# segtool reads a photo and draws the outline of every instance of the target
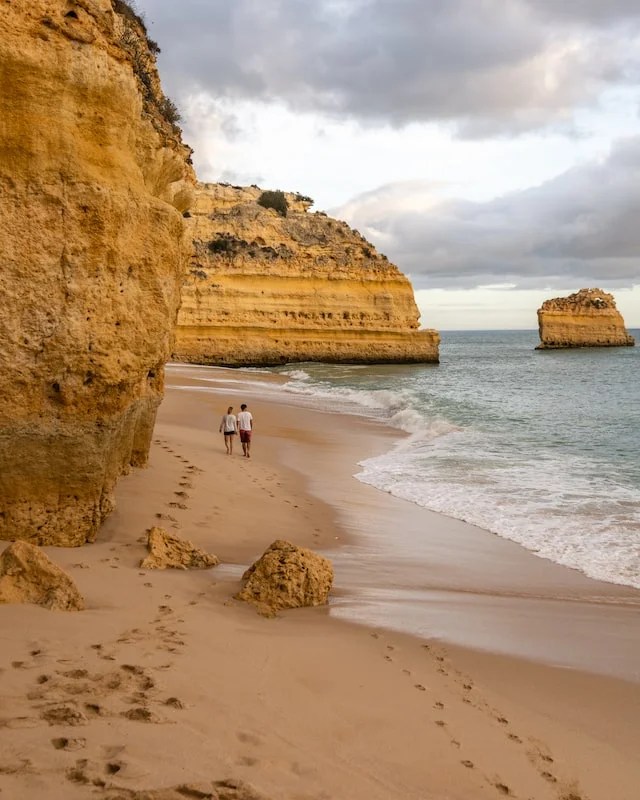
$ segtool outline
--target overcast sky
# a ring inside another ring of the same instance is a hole
[[[614,293],[628,326],[640,325],[640,2],[633,0],[396,0],[137,0],[152,36],[163,50],[158,60],[164,87],[182,111],[185,140],[195,148],[194,160],[200,180],[221,180],[301,192],[315,198],[315,209],[328,211],[354,225],[413,280],[424,326],[441,328],[535,328],[537,308],[544,299],[594,285]]]

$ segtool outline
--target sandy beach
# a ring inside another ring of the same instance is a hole
[[[596,581],[537,557],[513,543],[381,493],[353,478],[360,460],[390,448],[397,434],[365,420],[317,411],[276,398],[265,390],[278,377],[218,370],[170,367],[148,468],[133,471],[118,484],[117,507],[94,544],[78,549],[46,548],[46,553],[75,579],[88,605],[82,613],[50,612],[34,606],[0,606],[0,799],[109,797],[109,790],[147,790],[226,779],[242,780],[272,800],[473,800],[508,797],[536,800],[636,800],[640,783],[640,651],[638,618],[640,591]],[[234,598],[244,568],[278,537],[318,550],[335,560],[336,586],[329,608],[293,610],[268,620]],[[146,530],[160,524],[219,556],[222,565],[203,571],[144,571],[138,567],[145,554]],[[252,459],[227,455],[217,425],[227,405],[247,402],[256,420]]]

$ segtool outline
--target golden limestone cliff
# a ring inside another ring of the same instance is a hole
[[[188,222],[195,249],[183,288],[176,337],[175,358],[182,361],[229,366],[266,365],[305,361],[364,363],[438,362],[439,333],[432,330],[419,331],[419,315],[410,282],[401,272],[348,225],[319,213],[309,213],[310,199],[287,193],[288,210],[285,216],[256,202],[262,194],[258,187],[242,188],[219,184],[199,184]]]
[[[556,298],[545,301],[538,311],[539,333],[541,342],[536,349],[553,349],[583,347],[633,346],[635,341],[625,328],[624,321],[616,306],[614,296],[596,288],[585,288],[565,298]]]
[[[105,0],[14,0],[3,3],[0,18],[0,117],[2,121],[0,262],[0,539],[25,539],[37,544],[79,545],[95,537],[98,526],[113,507],[113,488],[121,472],[146,461],[152,428],[163,389],[163,365],[170,351],[186,254],[182,214],[191,200],[193,179],[189,162],[190,150],[181,143],[173,105],[163,96],[144,26],[125,2]]]

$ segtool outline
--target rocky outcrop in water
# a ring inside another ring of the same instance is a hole
[[[596,288],[585,288],[564,298],[546,300],[538,311],[539,333],[541,342],[536,349],[551,349],[587,347],[633,346],[635,341],[625,328],[624,321],[618,310],[613,296]]]
[[[156,412],[163,390],[163,366],[171,349],[181,278],[185,269],[182,214],[191,202],[193,177],[189,162],[190,150],[181,143],[174,106],[162,93],[155,66],[155,44],[147,39],[144,27],[126,2],[105,0],[14,0],[3,4],[0,25],[2,147],[0,151],[0,260],[0,538],[25,539],[39,544],[78,545],[94,539],[99,525],[113,507],[113,490],[118,477],[132,465],[145,464]]]
[[[308,210],[311,199],[288,193],[286,215],[259,203],[263,193],[256,187],[242,188],[219,184],[200,184],[187,226],[195,244],[182,292],[174,358],[188,362],[229,366],[264,365],[306,361],[361,363],[438,362],[439,334],[432,330],[419,330],[419,314],[409,280],[358,233],[342,222]]]
[[[162,528],[154,527],[149,531],[147,546],[150,554],[141,562],[140,567],[144,569],[164,569],[168,568],[183,569],[205,569],[218,565],[219,561],[217,557],[198,548],[191,542],[169,533]]]
[[[0,604],[30,603],[39,605],[52,610],[75,611],[84,609],[84,601],[75,584],[62,569],[49,559],[43,551],[27,542],[18,541],[6,548],[0,556]]]
[[[236,597],[252,604],[265,616],[274,616],[277,611],[283,609],[323,605],[328,602],[328,596],[333,583],[333,567],[329,560],[308,549],[299,547],[283,540],[275,540],[263,554],[243,575],[244,587]]]

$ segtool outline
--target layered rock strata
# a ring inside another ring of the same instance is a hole
[[[242,188],[219,184],[199,184],[188,225],[195,247],[182,291],[174,357],[180,361],[227,366],[264,365],[306,361],[366,363],[438,362],[439,334],[434,330],[419,330],[419,314],[409,280],[357,232],[322,213],[309,213],[310,199],[287,193],[288,211],[285,216],[258,203],[262,191],[255,187]]]
[[[552,349],[588,347],[633,346],[635,341],[625,328],[624,320],[618,310],[613,296],[596,288],[585,288],[564,298],[546,300],[538,311],[539,334],[541,342],[536,349]]]
[[[126,2],[103,0],[14,0],[3,4],[0,25],[0,117],[2,121],[0,262],[0,539],[26,539],[39,544],[78,545],[94,538],[101,522],[113,507],[113,487],[122,471],[146,461],[154,419],[163,390],[163,365],[170,352],[185,258],[182,213],[191,201],[193,179],[188,150],[181,142],[174,106],[162,93],[145,27]]]
[[[253,604],[262,615],[274,616],[278,610],[292,608],[323,605],[327,603],[334,576],[332,563],[324,557],[308,549],[299,547],[284,540],[275,540],[263,554],[243,575],[244,585],[237,598]]]

